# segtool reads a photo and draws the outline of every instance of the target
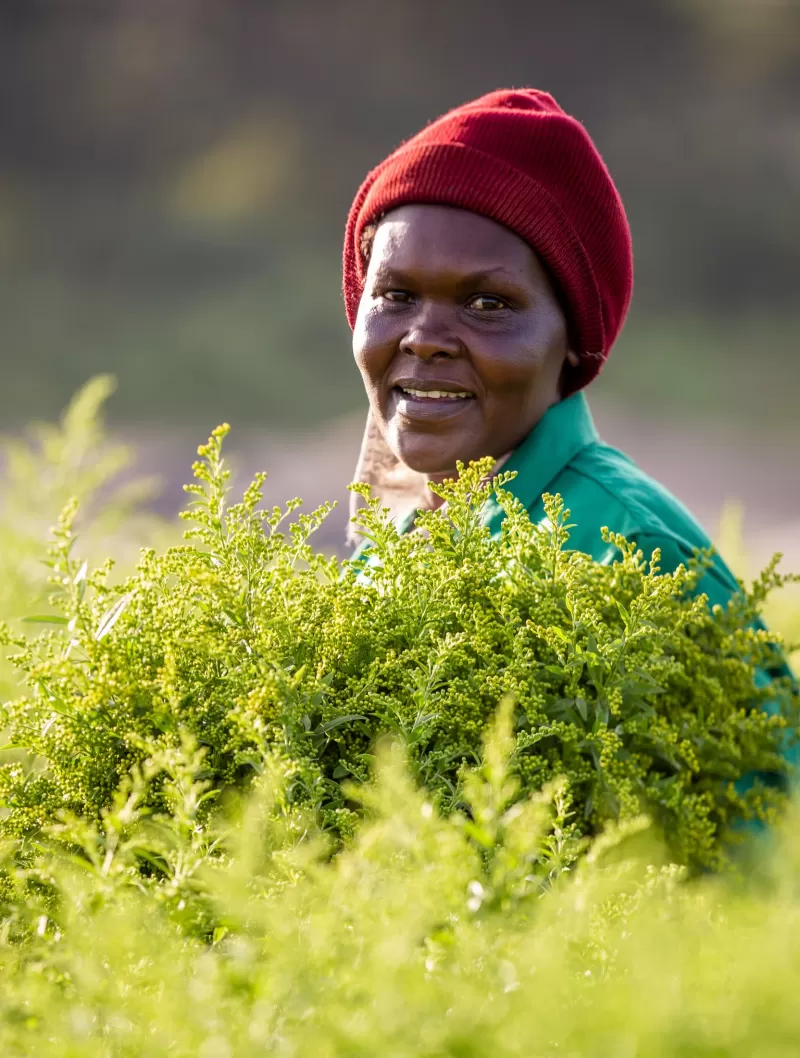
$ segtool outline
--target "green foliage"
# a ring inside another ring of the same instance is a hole
[[[426,795],[410,782],[396,743],[379,751],[378,781],[358,789],[366,815],[348,848],[332,859],[311,820],[286,808],[288,769],[273,757],[245,801],[199,837],[195,810],[203,794],[194,750],[188,745],[130,780],[96,831],[75,820],[63,827],[64,851],[42,845],[36,863],[15,875],[20,897],[0,936],[0,1051],[7,1057],[239,1058],[267,1054],[336,1058],[382,1054],[462,1058],[636,1055],[643,1058],[794,1056],[800,1024],[798,1017],[800,818],[789,819],[776,854],[764,857],[759,885],[746,889],[706,879],[686,885],[676,867],[651,867],[653,856],[635,855],[642,824],[636,821],[597,840],[571,870],[562,870],[549,843],[557,792],[514,803],[507,758],[514,737],[505,714],[488,742],[485,774],[471,774],[464,807],[494,832],[490,846],[477,839],[464,813],[442,818]],[[161,766],[171,773],[170,811],[153,817],[143,810],[147,786]],[[137,865],[144,853],[165,865],[161,884],[142,877]],[[211,929],[207,943],[190,937],[200,908]],[[34,894],[45,885],[59,898],[45,903]]]
[[[768,626],[780,630],[786,641],[786,652],[790,663],[796,672],[800,661],[800,578],[790,578],[791,582],[786,584],[783,589],[764,600],[764,617]],[[739,578],[747,579],[753,574],[753,565],[743,533],[744,511],[738,503],[729,503],[723,511],[716,542],[718,548],[728,565]]]
[[[81,548],[86,559],[111,554],[131,565],[142,543],[159,535],[162,529],[156,519],[142,512],[142,503],[153,494],[155,482],[131,474],[132,454],[126,446],[108,440],[100,412],[116,386],[110,376],[98,376],[81,388],[56,424],[37,423],[30,426],[23,437],[0,438],[0,616],[9,620],[34,619],[47,614],[47,534],[65,505],[74,497],[80,497],[82,518],[73,527],[81,536]],[[13,693],[14,671],[0,658],[0,696]]]
[[[423,517],[421,531],[400,537],[377,502],[369,500],[359,527],[372,546],[358,559],[344,563],[315,554],[309,540],[327,511],[260,510],[261,477],[229,508],[220,428],[200,453],[184,545],[145,548],[135,571],[114,581],[110,562],[96,568],[76,554],[77,504],[67,502],[49,549],[51,601],[34,615],[51,622],[5,628],[22,685],[0,721],[9,731],[0,771],[0,1055],[51,1058],[241,1058],[264,1053],[329,1058],[393,1054],[411,1058],[573,1055],[577,1058],[795,1055],[798,1030],[800,807],[753,844],[750,881],[704,874],[687,881],[687,868],[723,865],[735,817],[772,819],[782,796],[759,785],[740,797],[731,782],[746,770],[782,770],[778,748],[798,714],[788,688],[774,687],[783,720],[753,685],[754,666],[773,657],[774,641],[748,624],[780,579],[771,567],[728,611],[712,614],[690,593],[702,566],[663,576],[623,539],[618,562],[604,567],[568,550],[569,515],[558,497],[547,497],[547,521],[534,527],[500,480],[487,484],[480,464],[440,488],[446,506]],[[502,540],[491,542],[479,514],[494,501],[507,511]],[[49,455],[52,467],[64,462],[74,423]],[[11,612],[38,582],[33,565]],[[40,510],[65,496],[43,484]],[[78,493],[93,494],[92,480],[66,476]],[[20,547],[37,554],[18,522]],[[103,539],[83,532],[80,549]],[[78,465],[92,466],[89,442]]]
[[[66,506],[51,546],[53,626],[32,641],[8,632],[27,690],[0,715],[13,750],[27,754],[0,767],[1,833],[31,843],[66,812],[100,826],[122,780],[190,739],[205,750],[200,776],[215,795],[246,782],[278,754],[289,770],[288,805],[306,807],[324,829],[347,841],[360,817],[352,785],[370,779],[377,741],[388,732],[404,746],[414,776],[444,815],[466,807],[465,767],[480,764],[482,738],[500,700],[513,701],[513,768],[520,797],[559,782],[560,822],[548,839],[563,851],[613,821],[628,821],[648,812],[663,832],[672,858],[693,868],[722,867],[742,821],[773,822],[784,795],[778,787],[757,781],[743,794],[734,783],[747,773],[785,774],[782,741],[796,727],[797,700],[782,684],[757,691],[752,670],[774,659],[775,640],[749,626],[769,589],[782,582],[772,567],[724,612],[709,613],[704,598],[690,598],[703,564],[664,575],[624,538],[603,531],[619,550],[619,560],[606,566],[568,549],[569,514],[559,497],[546,497],[547,519],[538,527],[504,486],[508,478],[484,481],[488,463],[460,469],[460,478],[437,488],[446,505],[420,517],[420,531],[400,536],[385,509],[368,497],[359,528],[371,546],[361,557],[345,563],[316,554],[309,541],[328,509],[298,515],[299,502],[261,511],[261,475],[236,505],[226,506],[228,474],[221,456],[224,426],[200,449],[184,546],[143,551],[135,574],[114,583],[107,564],[94,570],[74,554],[74,505]],[[163,770],[139,796],[146,810],[163,811],[170,797]],[[480,513],[492,501],[506,513],[501,540],[492,541]],[[492,845],[497,827],[480,814],[472,820],[473,839]],[[781,709],[762,707],[776,696]]]

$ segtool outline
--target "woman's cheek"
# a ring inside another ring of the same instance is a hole
[[[399,339],[394,333],[396,329],[378,301],[365,306],[362,300],[362,308],[359,312],[353,332],[353,345],[357,361],[366,365],[377,364],[383,366],[389,363]]]
[[[369,347],[369,334],[368,319],[370,306],[366,295],[364,295],[359,303],[359,307],[353,329],[352,340],[352,344],[355,358],[360,367],[362,362],[364,350]]]
[[[387,370],[392,360],[394,346],[379,313],[370,309],[358,315],[353,334],[353,347],[355,360],[366,383],[378,384]]]
[[[535,382],[542,372],[547,357],[542,350],[520,349],[509,350],[507,347],[485,348],[476,367],[488,390],[506,392],[510,390],[519,393]]]

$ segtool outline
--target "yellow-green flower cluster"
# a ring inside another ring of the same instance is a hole
[[[796,726],[798,705],[788,684],[756,689],[753,673],[772,659],[779,644],[752,624],[768,588],[780,581],[771,566],[751,592],[712,616],[703,599],[690,597],[704,561],[665,575],[630,543],[607,532],[620,557],[606,566],[568,548],[568,513],[559,497],[546,497],[546,521],[536,526],[499,479],[487,485],[485,463],[462,469],[458,480],[438,487],[445,506],[420,516],[417,531],[401,536],[380,504],[368,497],[358,526],[369,545],[360,559],[343,562],[315,553],[310,540],[329,510],[298,514],[299,501],[263,511],[260,475],[236,505],[227,505],[228,475],[220,451],[227,427],[221,427],[198,452],[186,544],[163,551],[145,550],[134,575],[113,584],[109,566],[92,572],[75,555],[70,507],[56,529],[51,557],[56,628],[31,641],[10,637],[24,681],[23,696],[5,706],[0,721],[22,758],[0,766],[1,834],[28,838],[64,815],[100,820],[125,776],[189,736],[205,751],[200,778],[217,791],[248,783],[277,753],[290,770],[286,802],[308,806],[323,826],[346,838],[353,828],[353,785],[370,777],[377,742],[388,733],[404,744],[414,774],[445,814],[465,807],[464,768],[479,762],[486,727],[501,701],[513,702],[512,763],[523,795],[562,781],[573,809],[565,828],[570,839],[597,833],[605,823],[651,814],[663,832],[674,857],[694,867],[719,867],[741,821],[772,818],[785,795],[772,780],[735,788],[742,775],[785,775],[781,750],[788,726]],[[491,497],[506,513],[501,539],[492,541],[480,515]],[[154,777],[145,795],[150,809],[163,809],[169,785]]]

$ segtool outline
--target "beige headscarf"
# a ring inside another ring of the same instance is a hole
[[[359,456],[353,480],[371,485],[373,495],[379,497],[385,507],[389,508],[395,517],[401,516],[416,507],[428,507],[430,494],[423,474],[416,472],[399,461],[390,448],[370,409],[368,414]],[[352,517],[364,502],[358,494],[351,494],[350,512]],[[358,543],[358,536],[351,524],[348,542]]]

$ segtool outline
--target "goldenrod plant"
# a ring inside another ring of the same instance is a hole
[[[97,537],[75,535],[79,504],[66,501],[47,556],[50,597],[27,626],[9,622],[3,632],[17,674],[0,719],[7,732],[0,763],[0,1052],[9,1058],[240,1058],[268,1054],[315,1058],[533,1056],[795,1056],[799,1032],[800,815],[777,778],[790,778],[783,751],[797,726],[797,698],[787,680],[763,689],[755,674],[774,662],[783,644],[755,621],[771,592],[785,584],[772,565],[723,612],[695,594],[705,559],[669,574],[609,530],[619,558],[607,566],[569,550],[569,516],[560,497],[546,497],[547,521],[534,526],[504,486],[479,463],[438,488],[445,504],[403,536],[367,489],[358,527],[368,546],[353,561],[316,554],[312,536],[329,509],[261,508],[262,475],[229,507],[222,427],[199,452],[183,544],[147,546],[128,576],[85,554]],[[736,851],[747,820],[769,824],[744,861]],[[506,513],[502,538],[492,542],[481,520],[488,503]],[[35,564],[7,617],[42,576]],[[746,773],[771,777],[737,790],[735,781]]]

